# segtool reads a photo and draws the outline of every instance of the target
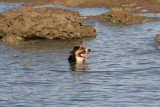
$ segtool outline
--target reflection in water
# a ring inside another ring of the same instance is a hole
[[[68,71],[70,70],[70,66],[67,59],[69,55],[70,50],[73,46],[82,44],[87,41],[91,41],[95,39],[93,38],[85,38],[81,39],[65,40],[36,40],[22,41],[18,43],[20,44],[7,44],[2,41],[0,41],[0,46],[1,50],[0,51],[1,61],[0,65],[6,65],[4,66],[0,66],[2,68],[0,69],[5,69],[7,65],[7,69],[11,69],[24,70],[28,69],[31,70],[52,70],[59,71],[64,70]],[[81,69],[83,68],[83,72],[85,70],[82,66]]]
[[[70,63],[70,70],[73,71],[88,71],[89,70],[88,65],[84,62],[80,63]]]
[[[56,50],[54,51],[59,50],[65,50],[66,48],[69,49],[67,48],[71,49],[73,46],[83,44],[84,41],[91,41],[95,39],[95,37],[92,37],[88,38],[78,39],[62,40],[51,40],[43,39],[45,40],[41,39],[35,40],[22,41],[18,41],[18,43],[14,44],[10,44],[4,43],[7,47],[19,50],[23,49],[24,50],[36,49],[37,50]]]
[[[160,104],[160,77],[160,50],[155,49],[156,45],[160,45],[154,43],[153,38],[159,31],[160,26],[160,22],[150,22],[141,24],[129,25],[131,26],[116,25],[104,24],[96,21],[90,24],[94,25],[97,31],[97,38],[91,38],[68,40],[33,40],[19,43],[15,45],[5,44],[1,41],[0,42],[0,103],[1,107],[20,106],[34,107],[47,106],[51,107],[58,106],[105,106],[103,107],[109,106],[113,107],[117,105],[124,107],[125,106],[140,106],[144,107],[149,106],[158,107]],[[68,58],[70,49],[74,46],[81,44],[92,49],[92,51],[86,63],[78,64],[69,64],[67,58]],[[64,71],[74,70],[72,72],[64,72]],[[76,72],[76,70],[82,72]],[[89,72],[83,72],[89,70]]]

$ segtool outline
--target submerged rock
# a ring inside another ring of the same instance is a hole
[[[154,40],[156,41],[154,42],[160,42],[160,34],[157,34]]]
[[[96,35],[96,31],[94,27],[90,25],[82,25],[82,20],[81,20],[79,12],[70,10],[68,10],[57,8],[56,9],[47,7],[41,8],[36,8],[21,6],[14,10],[9,9],[4,12],[0,14],[0,36],[4,38],[5,41],[9,40],[13,37],[10,36],[17,36],[13,38],[15,39],[18,37],[19,38],[21,38],[17,40],[34,39],[38,39],[36,38],[45,39],[62,39],[75,38],[79,38],[87,36],[94,36]]]
[[[160,45],[157,45],[156,48],[160,50]]]
[[[155,42],[160,42],[160,34],[157,34],[154,39]],[[160,45],[157,45],[156,48],[160,50]]]

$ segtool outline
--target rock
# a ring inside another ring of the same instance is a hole
[[[17,36],[6,36],[6,37],[2,39],[4,43],[17,44],[22,43],[20,42],[25,39],[22,38]]]
[[[155,47],[158,48],[156,49],[160,50],[160,45],[159,45]]]
[[[154,40],[156,41],[154,42],[160,42],[160,34],[157,34]]]
[[[142,10],[147,10],[148,13],[159,13],[160,11],[160,7],[159,9],[160,4],[159,0],[114,0],[114,3],[113,0],[76,0],[76,3],[75,0],[0,0],[2,3],[2,1],[5,2],[23,2],[25,6],[42,5],[46,4],[63,5],[74,7],[99,7],[97,8],[102,7],[104,7],[108,9],[120,7],[121,8],[129,8],[134,13],[141,13],[145,12]],[[137,7],[141,7],[139,8],[137,10]]]
[[[86,19],[95,18],[97,18],[99,21],[104,22],[108,22],[114,24],[121,24],[126,25],[140,23],[146,22],[146,20],[149,21],[160,21],[160,18],[158,17],[151,17],[136,15],[134,15],[128,12],[132,11],[127,9],[129,8],[124,9],[120,8],[112,8],[111,11],[104,13],[100,14],[102,15],[92,16],[87,16]]]
[[[17,36],[13,38],[20,38],[22,39],[20,40],[33,39],[38,39],[36,38],[45,39],[62,39],[81,38],[87,36],[94,36],[96,35],[96,31],[93,26],[89,25],[82,25],[82,20],[81,20],[79,12],[70,10],[68,10],[57,8],[56,9],[47,7],[40,8],[36,8],[21,6],[14,10],[9,9],[4,12],[0,14],[0,36],[4,38],[5,41],[11,39],[6,39],[8,38],[12,38],[11,36]]]
[[[111,11],[123,11],[123,9],[121,8],[111,8]]]
[[[138,16],[131,14],[128,13],[123,11],[120,9],[116,10],[117,11],[113,10],[115,11],[110,11],[102,14],[98,16],[97,17],[99,21],[104,22],[109,22],[115,24],[127,24],[125,25],[130,24],[134,24],[139,23],[146,22],[146,17],[144,16]]]

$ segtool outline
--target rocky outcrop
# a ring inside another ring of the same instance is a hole
[[[131,14],[122,10],[118,8],[116,9],[114,9],[110,11],[97,16],[89,16],[86,18],[97,18],[99,21],[104,22],[108,22],[114,24],[125,24],[123,25],[134,24],[139,23],[146,22],[146,18],[148,17],[143,16],[139,16]]]
[[[0,36],[4,38],[4,40],[9,40],[13,37],[10,36],[14,36],[14,40],[16,37],[18,40],[33,39],[38,39],[36,38],[43,39],[62,39],[75,38],[79,38],[87,36],[94,36],[96,35],[96,31],[93,26],[89,25],[82,25],[82,20],[81,20],[79,12],[76,11],[66,10],[58,8],[56,9],[47,7],[41,8],[34,8],[30,7],[20,6],[20,7],[14,10],[9,9],[4,12],[0,14]],[[11,38],[9,39],[6,38]]]
[[[159,9],[160,4],[159,0],[113,0],[115,1],[111,0],[75,0],[77,1],[73,0],[0,0],[0,1],[9,2],[24,2],[24,5],[29,6],[37,5],[48,4],[62,5],[78,7],[104,7],[108,9],[114,8],[118,8],[117,7],[129,10],[134,13],[141,13],[145,12],[152,13],[160,13],[160,7]]]
[[[98,16],[98,20],[102,22],[110,22],[114,24],[132,24],[146,22],[146,17],[142,16],[136,16],[132,14],[126,13],[128,12],[121,11],[117,10],[119,11],[112,11],[105,13],[102,14]]]

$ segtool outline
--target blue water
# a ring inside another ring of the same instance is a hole
[[[45,4],[47,5],[42,5],[32,6],[35,8],[47,7],[60,8],[66,9],[70,10],[79,11],[81,16],[83,16],[83,17],[92,15],[92,16],[96,15],[100,15],[101,14],[110,11],[108,9],[104,8],[83,8],[83,9],[78,7],[76,8],[63,6],[61,5],[57,5]]]
[[[17,7],[23,3],[16,3],[4,2],[0,2],[0,13],[5,11],[7,9],[13,9]]]
[[[15,45],[4,44],[1,40],[0,42],[0,107],[75,107],[97,107],[101,106],[104,107],[108,106],[115,107],[159,107],[160,105],[160,57],[160,50],[155,49],[158,44],[154,42],[155,35],[160,33],[160,22],[148,22],[140,24],[128,25],[127,26],[101,23],[93,19],[91,20],[83,20],[84,24],[91,24],[97,29],[97,36],[92,38],[86,38],[75,40],[36,40],[23,42]],[[70,50],[73,46],[81,43],[92,50],[88,57],[89,57],[83,65],[77,68],[84,71],[75,71],[76,69],[69,64],[67,60]],[[78,8],[77,10],[84,16],[91,13],[101,14],[100,10],[107,11],[107,9],[101,8]],[[10,7],[8,5],[12,8],[17,7],[20,3],[8,3],[0,2],[3,8],[0,6],[1,12]],[[73,8],[74,11],[77,8]],[[65,8],[67,7],[61,6]]]

